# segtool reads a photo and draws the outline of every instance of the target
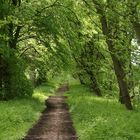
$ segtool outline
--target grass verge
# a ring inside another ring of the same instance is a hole
[[[38,119],[41,114],[42,110],[45,108],[44,103],[44,99],[45,101],[46,97],[53,94],[55,87],[50,85],[46,85],[46,84],[35,89],[34,93],[32,98],[28,99],[24,99],[7,101],[0,101],[0,140],[20,140],[25,136],[28,129],[32,127],[33,125]]]
[[[114,100],[96,97],[89,92],[87,88],[79,85],[73,85],[67,93],[69,106],[70,106],[70,112],[71,112],[75,127],[80,140],[139,140],[140,138],[140,111],[136,110],[132,111],[128,111],[121,105],[116,101]]]

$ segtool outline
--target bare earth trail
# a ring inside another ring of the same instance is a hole
[[[75,129],[74,129],[72,121],[70,115],[67,103],[66,102],[66,97],[64,96],[64,92],[68,90],[68,86],[66,85],[62,85],[57,91],[55,96],[50,96],[46,101],[47,108],[44,111],[41,117],[37,123],[34,127],[30,129],[27,135],[23,140],[76,140],[78,139],[76,135]]]

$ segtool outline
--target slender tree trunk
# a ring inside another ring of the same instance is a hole
[[[101,91],[96,78],[92,71],[91,72],[89,67],[87,70],[86,68],[86,71],[90,78],[92,84],[92,88],[95,92],[96,95],[100,97],[102,96]]]
[[[85,85],[86,84],[83,79],[81,74],[78,73],[77,75],[78,75],[79,80],[82,85]]]
[[[92,76],[91,78],[93,89],[95,92],[97,96],[101,97],[102,96],[101,91],[99,87],[98,83],[95,77]]]
[[[2,75],[3,71],[2,58],[0,54],[0,92],[2,92],[2,81],[3,73]],[[1,98],[1,97],[0,96],[0,98]]]

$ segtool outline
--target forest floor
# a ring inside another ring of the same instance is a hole
[[[62,85],[57,91],[55,95],[56,96],[49,96],[49,97],[46,101],[46,105],[47,107],[44,111],[41,117],[37,123],[37,124],[33,125],[35,126],[29,130],[27,136],[23,139],[26,140],[77,140],[76,132],[75,131],[70,115],[67,103],[66,102],[66,98],[64,95],[64,93],[68,90],[68,86],[66,85]]]

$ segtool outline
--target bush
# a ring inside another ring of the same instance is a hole
[[[8,99],[19,98],[27,97],[32,96],[33,90],[33,88],[30,82],[25,75],[25,63],[19,58],[17,58],[13,53],[9,56],[11,57],[5,58],[5,70],[3,78],[4,80],[3,79],[3,84],[2,95],[1,93],[2,98],[8,100]]]

